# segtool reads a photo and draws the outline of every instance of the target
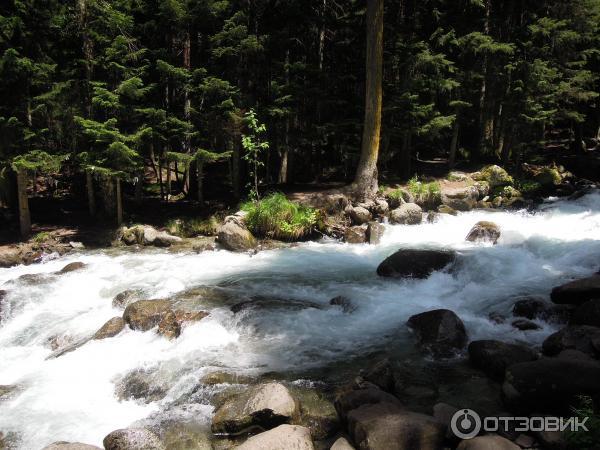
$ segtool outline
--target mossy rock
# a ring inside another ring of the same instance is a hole
[[[298,424],[308,428],[314,440],[320,441],[334,436],[340,428],[340,421],[332,401],[326,398],[324,394],[313,389],[308,389],[297,387],[291,387],[290,391],[293,397],[297,399],[300,404],[300,420]]]
[[[555,186],[561,184],[562,178],[558,170],[554,168],[548,167],[544,167],[535,175],[534,180],[544,187]]]
[[[509,175],[507,171],[501,167],[496,165],[490,165],[485,167],[479,172],[474,173],[472,177],[477,181],[484,181],[488,182],[490,187],[493,188],[500,186],[505,186],[512,185],[514,182],[513,178]]]

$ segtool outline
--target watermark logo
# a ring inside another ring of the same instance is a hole
[[[470,409],[460,409],[453,416],[450,423],[451,429],[455,436],[462,439],[471,439],[478,435],[482,430],[486,432],[513,431],[519,432],[546,431],[563,431],[567,430],[576,432],[583,431],[587,432],[586,423],[590,417],[571,417],[567,418],[534,416],[530,417],[487,417],[481,418],[478,413]]]

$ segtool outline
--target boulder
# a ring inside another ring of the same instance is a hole
[[[73,272],[84,268],[88,265],[82,262],[72,262],[63,267],[60,271],[56,272],[59,274],[63,274]]]
[[[344,296],[336,296],[329,301],[329,304],[333,306],[339,306],[345,314],[346,313],[351,313],[355,311],[356,310],[356,306],[354,305],[350,299]]]
[[[105,450],[166,450],[166,448],[156,434],[149,430],[144,428],[129,428],[116,430],[110,433],[104,438],[103,443]]]
[[[491,242],[492,244],[496,244],[501,234],[499,227],[495,223],[487,221],[480,221],[475,224],[471,229],[466,237],[466,240],[472,242]]]
[[[256,241],[252,233],[248,230],[243,222],[239,217],[233,216],[226,217],[224,223],[217,229],[217,240],[221,246],[230,251],[242,252],[254,248],[256,245]]]
[[[538,360],[514,364],[507,369],[504,383],[502,388],[503,396],[508,405],[518,411],[568,411],[569,406],[573,404],[575,397],[582,395],[596,396],[600,394],[600,363],[596,361],[570,358],[542,358]]]
[[[600,328],[584,325],[570,325],[547,337],[542,346],[543,353],[549,356],[553,356],[558,354],[564,350],[572,349],[580,351],[593,357],[600,357]]]
[[[375,204],[372,209],[373,214],[378,215],[376,216],[384,217],[389,211],[389,206],[388,202],[384,199],[380,198],[376,198],[374,202]]]
[[[406,325],[413,330],[417,338],[419,347],[437,357],[449,357],[454,355],[465,347],[467,340],[467,334],[463,323],[455,313],[446,309],[438,309],[411,316]]]
[[[519,317],[523,317],[530,320],[541,320],[554,323],[566,323],[568,320],[573,308],[571,305],[556,305],[547,301],[543,297],[527,296],[529,297],[524,297],[514,303],[512,311],[514,316]]]
[[[438,213],[443,214],[447,214],[455,216],[458,214],[456,210],[449,206],[444,204],[438,206],[437,211],[438,209]]]
[[[371,220],[372,216],[369,210],[365,207],[361,206],[357,206],[353,207],[350,206],[347,208],[347,212],[351,219],[354,224],[359,225],[365,224]]]
[[[401,278],[411,277],[416,278],[427,278],[432,272],[441,270],[447,266],[455,260],[456,254],[450,251],[436,250],[423,250],[401,249],[388,257],[377,267],[377,274],[384,277]]]
[[[192,420],[191,422],[183,421],[168,421],[165,427],[161,426],[161,431],[160,435],[165,446],[169,450],[213,450],[212,442],[212,433],[204,424],[196,422]]]
[[[351,411],[365,405],[384,403],[393,405],[399,409],[403,407],[400,401],[393,395],[381,390],[373,384],[364,382],[364,386],[355,389],[347,387],[338,393],[335,400],[335,407],[340,417],[345,420]]]
[[[600,298],[588,301],[577,307],[573,313],[571,320],[571,324],[582,325],[587,325],[596,327],[600,327]]]
[[[399,188],[387,193],[386,198],[390,207],[390,208],[394,209],[405,203],[414,203],[415,201],[414,196],[408,191],[405,189]]]
[[[157,333],[169,339],[176,339],[181,333],[181,326],[174,312],[169,310],[162,316],[158,325]]]
[[[162,318],[171,308],[171,302],[168,300],[140,300],[130,304],[124,311],[123,320],[129,325],[131,329],[145,331],[149,330],[158,324]]]
[[[512,177],[502,167],[495,165],[489,165],[484,168],[480,171],[472,174],[472,178],[477,181],[486,181],[492,189],[498,187],[512,185],[514,181]]]
[[[117,335],[122,331],[125,326],[125,321],[120,317],[114,317],[109,320],[94,334],[93,339],[99,340],[108,338],[113,337]]]
[[[79,443],[74,443],[68,442],[61,441],[50,444],[41,450],[102,450],[101,448],[96,446],[87,444]]]
[[[309,429],[311,433],[312,438],[316,440],[324,440],[332,437],[340,430],[340,420],[333,404],[324,394],[313,389],[293,388],[291,392],[294,398],[298,400],[300,415],[300,420],[296,423]]]
[[[141,300],[142,292],[141,290],[130,289],[132,290],[126,290],[121,292],[114,297],[112,301],[112,306],[116,308],[124,309],[131,303],[137,300]]]
[[[174,312],[176,319],[180,326],[185,324],[190,323],[196,322],[201,320],[209,315],[209,313],[205,311],[188,311],[177,309]]]
[[[507,367],[517,363],[531,361],[537,359],[537,353],[531,349],[521,345],[513,344],[492,340],[481,340],[471,342],[468,347],[469,358],[472,365],[481,370],[491,377],[501,381],[504,377]]]
[[[134,244],[146,246],[167,247],[171,246],[172,244],[182,242],[182,239],[176,236],[173,236],[166,232],[157,230],[153,227],[148,225],[137,225],[129,228],[124,227],[119,230],[118,236],[119,240],[123,242],[127,245],[134,245]]]
[[[461,441],[456,450],[520,450],[520,447],[511,441],[501,436],[494,434],[488,434],[490,435],[477,436],[471,439]]]
[[[446,429],[444,425],[436,421],[433,417],[400,409],[395,405],[388,403],[381,403],[377,404],[364,405],[348,413],[348,428],[351,436],[359,449],[372,450],[411,450],[415,449],[430,450],[442,448]]]
[[[275,428],[251,437],[241,445],[234,447],[239,450],[314,450],[309,429],[301,426],[283,424]]]
[[[18,247],[8,246],[0,246],[0,268],[6,268],[21,264],[23,263],[23,258],[20,250]]]
[[[541,326],[537,324],[536,323],[526,319],[518,319],[511,322],[511,325],[515,328],[521,331],[529,331],[541,329]]]
[[[386,228],[381,223],[374,221],[368,222],[366,233],[366,239],[368,243],[374,245],[379,244]]]
[[[567,304],[580,305],[590,300],[596,299],[600,298],[600,274],[595,274],[586,278],[575,280],[552,289],[551,295],[551,299],[554,303],[561,304]]]
[[[404,203],[397,208],[391,211],[389,219],[391,224],[417,225],[422,222],[422,208],[415,203]]]
[[[367,239],[367,225],[355,225],[357,226],[346,227],[344,235],[344,241],[348,243],[355,244],[365,243]]]
[[[442,185],[441,192],[441,200],[442,204],[457,211],[469,211],[476,207],[479,196],[479,192],[476,186],[465,186],[455,187],[444,185]]]
[[[534,176],[534,180],[544,187],[552,187],[560,185],[562,182],[562,178],[560,173],[557,168],[549,167],[544,167]]]
[[[366,381],[372,383],[381,389],[388,392],[394,392],[395,380],[392,364],[388,358],[386,359],[379,361],[366,371],[363,377]]]
[[[342,437],[339,437],[334,443],[331,447],[330,450],[355,450],[355,448],[350,444],[346,438]]]
[[[272,428],[284,423],[290,422],[293,417],[297,415],[297,405],[286,387],[279,383],[273,382],[256,386],[239,395],[229,399],[217,409],[213,418],[211,428],[214,433],[221,434],[237,434],[256,426],[266,429]]]
[[[156,379],[151,372],[139,369],[128,373],[115,384],[115,394],[119,400],[140,400],[145,403],[149,403],[160,400],[165,397],[167,390]]]

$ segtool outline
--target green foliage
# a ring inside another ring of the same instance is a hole
[[[526,196],[533,195],[542,191],[542,186],[539,182],[531,180],[516,180],[515,184],[518,190]]]
[[[245,220],[249,229],[257,236],[283,240],[295,240],[307,237],[319,227],[319,215],[318,211],[312,208],[297,204],[287,199],[283,193],[273,193],[262,199],[255,201],[249,201],[241,205],[241,209],[248,213]]]
[[[40,244],[46,241],[51,237],[51,233],[47,232],[39,232],[30,239],[36,244]]]
[[[174,219],[169,221],[166,226],[169,233],[180,237],[190,238],[188,237],[207,236],[213,236],[216,234],[219,223],[218,219],[214,216],[210,216],[209,218],[203,219],[194,218],[190,219]]]
[[[33,172],[36,171],[50,173],[54,173],[59,171],[61,163],[65,157],[52,155],[40,150],[33,150],[22,155],[15,157],[12,161],[12,167],[14,171],[24,170]]]
[[[569,448],[585,450],[595,448],[600,440],[600,414],[594,405],[593,398],[586,396],[579,396],[577,405],[572,408],[574,416],[583,419],[588,418],[585,424],[589,431],[565,431],[565,439]]]
[[[429,182],[425,182],[419,181],[418,177],[415,176],[409,180],[408,185],[409,190],[414,197],[416,202],[422,204],[433,204],[441,202],[441,189],[439,184],[437,181]]]
[[[248,129],[248,133],[242,135],[242,146],[245,152],[243,158],[248,162],[249,168],[249,174],[252,181],[249,185],[250,190],[249,199],[256,200],[260,199],[258,187],[259,183],[258,178],[258,172],[260,167],[265,165],[260,159],[263,152],[269,149],[269,143],[261,137],[266,131],[266,125],[259,122],[254,110],[250,109],[244,116],[244,120]]]

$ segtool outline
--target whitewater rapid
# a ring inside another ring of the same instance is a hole
[[[541,330],[521,332],[506,324],[494,324],[486,318],[491,311],[509,315],[515,296],[533,294],[547,297],[552,287],[572,278],[586,276],[600,269],[600,192],[595,191],[575,201],[549,200],[536,213],[475,211],[454,216],[440,215],[435,223],[412,226],[387,226],[381,245],[351,245],[328,241],[262,252],[252,256],[224,251],[176,254],[163,249],[138,252],[86,251],[36,265],[0,269],[0,288],[9,291],[2,305],[0,328],[0,385],[17,385],[15,392],[0,400],[0,431],[15,435],[20,449],[38,449],[58,439],[100,445],[103,437],[112,430],[167,417],[209,422],[212,410],[208,400],[211,388],[199,384],[200,377],[217,369],[252,374],[274,371],[300,373],[336,365],[371,351],[414,347],[404,323],[411,314],[442,307],[455,311],[465,323],[470,339],[492,338],[538,344],[557,328],[543,322]],[[123,312],[111,306],[112,297],[126,289],[143,289],[147,298],[163,298],[202,285],[223,286],[243,299],[258,295],[316,303],[323,308],[290,309],[280,308],[232,314],[230,304],[212,308],[209,317],[184,328],[180,337],[172,342],[154,333],[125,330],[115,337],[89,343],[56,359],[46,359],[52,351],[48,343],[54,336],[68,336],[76,340],[91,335],[107,320]],[[427,280],[394,280],[378,278],[374,270],[385,257],[400,248],[452,248],[460,253],[459,269],[451,273],[435,273]],[[135,400],[120,401],[115,394],[115,384],[127,373],[140,368],[155,372],[167,391],[166,397],[148,404]],[[464,237],[478,220],[492,220],[503,230],[498,245],[465,242]],[[87,263],[87,268],[32,284],[14,280],[25,274],[48,274],[75,260]],[[329,299],[339,295],[349,297],[358,309],[350,315],[328,305]]]

